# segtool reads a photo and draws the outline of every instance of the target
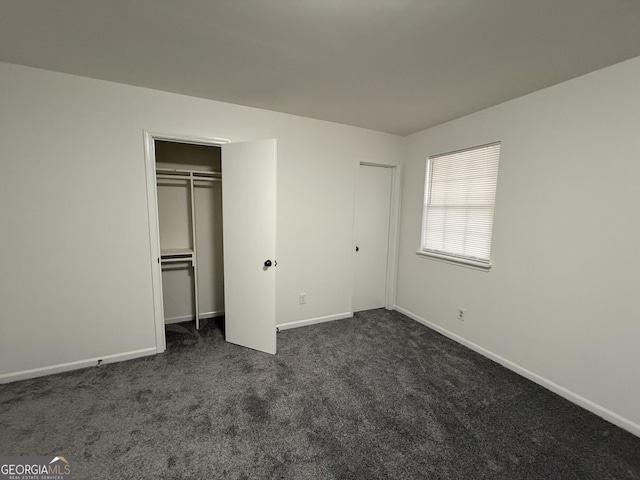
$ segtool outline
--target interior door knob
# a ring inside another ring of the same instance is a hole
[[[267,268],[272,266],[272,264],[271,260],[266,260],[264,263],[264,267]]]
[[[356,246],[355,248],[356,252],[359,252],[359,246]]]

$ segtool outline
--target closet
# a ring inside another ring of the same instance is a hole
[[[272,354],[277,351],[276,324],[276,272],[278,263],[276,253],[277,157],[277,140],[268,139],[234,142],[221,138],[205,138],[144,131],[144,142],[155,332],[158,354],[166,350],[166,323],[192,321],[199,329],[204,319],[224,315],[223,333],[226,342]]]
[[[188,321],[195,321],[196,328],[200,328],[202,320],[224,315],[224,287],[221,150],[219,146],[190,144],[155,140],[155,163],[163,308],[165,324]]]

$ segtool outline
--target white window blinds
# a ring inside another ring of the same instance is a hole
[[[460,260],[468,260],[489,266],[495,198],[500,150],[500,143],[496,143],[460,151],[429,157],[427,164],[422,231],[421,251]]]

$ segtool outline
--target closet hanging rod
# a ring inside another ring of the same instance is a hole
[[[194,260],[193,257],[185,257],[183,258],[161,258],[161,264],[174,263],[193,263]]]
[[[218,171],[208,171],[194,170],[182,169],[160,168],[156,168],[156,173],[177,174],[189,174],[207,176],[220,176],[223,174]]]
[[[203,181],[216,182],[223,180],[220,178],[201,177],[193,176],[194,177],[183,175],[173,175],[157,174],[156,177],[158,179],[181,180],[190,180],[193,178],[194,181]]]

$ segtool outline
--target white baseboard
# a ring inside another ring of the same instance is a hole
[[[90,367],[95,367],[100,360],[101,365],[123,361],[145,356],[154,355],[157,353],[156,347],[155,347],[99,357],[33,369],[5,374],[0,375],[0,384],[44,376]]]
[[[283,330],[300,327],[321,323],[337,320],[349,318],[353,317],[353,312],[346,312],[337,314],[307,319],[290,322],[277,325],[278,330]]]
[[[500,364],[518,374],[540,385],[591,412],[639,437],[640,437],[640,425],[622,416],[543,377],[462,337],[443,328],[401,307],[394,305],[393,309],[453,340]]]
[[[165,324],[180,323],[180,322],[193,321],[196,319],[193,315],[187,315],[183,316],[165,318]],[[205,320],[210,318],[219,317],[224,315],[224,311],[214,311],[210,312],[199,313],[200,320]]]

